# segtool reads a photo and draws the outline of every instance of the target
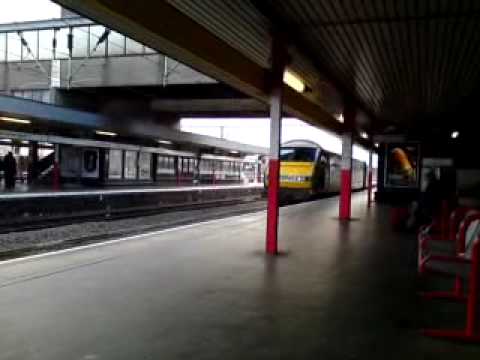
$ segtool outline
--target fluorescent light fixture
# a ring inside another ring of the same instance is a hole
[[[459,135],[459,131],[453,131],[451,134],[451,138],[454,139],[456,139]]]
[[[368,139],[368,135],[365,131],[361,131],[363,132],[360,132],[360,136],[364,139]]]
[[[113,132],[105,131],[101,130],[97,130],[94,132],[98,135],[109,136],[117,136],[117,134]]]
[[[232,150],[229,152],[232,154],[238,154],[239,152],[240,151]]]
[[[283,82],[290,87],[296,91],[302,93],[304,92],[306,87],[305,84],[299,77],[288,70],[287,69],[284,73],[283,78]]]
[[[22,139],[21,144],[26,145],[30,144],[29,143],[29,141],[27,140],[23,140]]]
[[[160,140],[162,139],[156,141],[160,144],[171,145],[172,143],[171,141],[167,140]]]
[[[11,143],[12,141],[12,139],[3,138],[5,139],[0,139],[1,142]]]
[[[1,116],[0,119],[1,120],[7,122],[23,124],[29,124],[32,122],[29,120],[16,118],[10,117]]]
[[[344,117],[342,113],[340,113],[340,114],[336,116],[336,118],[340,123],[344,123]]]

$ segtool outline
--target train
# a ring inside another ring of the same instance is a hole
[[[280,194],[282,199],[287,200],[300,200],[328,193],[338,193],[340,189],[341,165],[341,156],[337,154],[324,150],[320,145],[312,141],[306,140],[292,140],[282,144],[280,151]],[[367,163],[353,159],[352,162],[352,190],[361,190],[366,188],[367,184]],[[265,186],[269,185],[265,180]]]
[[[152,184],[169,186],[203,184],[239,184],[257,182],[260,177],[260,162],[256,159],[231,156],[209,153],[200,153],[163,148],[146,147],[108,142],[92,141],[86,141],[86,145],[78,144],[59,144],[59,156],[60,174],[62,183],[79,182],[86,185],[143,185]]]

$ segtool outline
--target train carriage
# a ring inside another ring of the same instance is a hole
[[[229,184],[251,182],[256,182],[256,174],[251,172],[243,172],[244,168],[257,168],[258,160],[249,160],[239,157],[228,156],[206,153],[200,154],[192,152],[115,143],[95,141],[89,142],[88,146],[63,144],[59,145],[60,155],[60,173],[62,182],[80,182],[87,185],[137,185],[154,184],[170,186],[175,185],[204,184]]]

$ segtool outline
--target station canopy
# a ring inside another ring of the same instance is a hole
[[[479,24],[480,2],[473,0],[441,1],[339,0],[204,0],[129,1],[107,0],[56,0],[60,4],[124,33],[254,97],[267,101],[268,70],[271,62],[272,38],[280,39],[287,48],[291,59],[288,69],[306,85],[306,90],[301,93],[285,86],[285,109],[292,115],[336,131],[342,131],[345,125],[338,121],[346,99],[358,108],[356,126],[372,134],[401,131],[419,133],[436,129],[451,130],[452,124],[461,129],[471,126],[470,115],[475,109],[477,88],[479,83],[480,37]]]

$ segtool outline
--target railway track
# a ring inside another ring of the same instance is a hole
[[[59,221],[41,222],[27,226],[4,228],[0,229],[0,261],[13,258],[73,247],[126,236],[130,236],[163,229],[232,216],[263,210],[266,208],[266,203],[263,199],[253,201],[228,201],[177,207],[154,212],[150,211],[139,211],[127,212],[109,217],[101,217],[97,216],[68,219],[64,218]]]

